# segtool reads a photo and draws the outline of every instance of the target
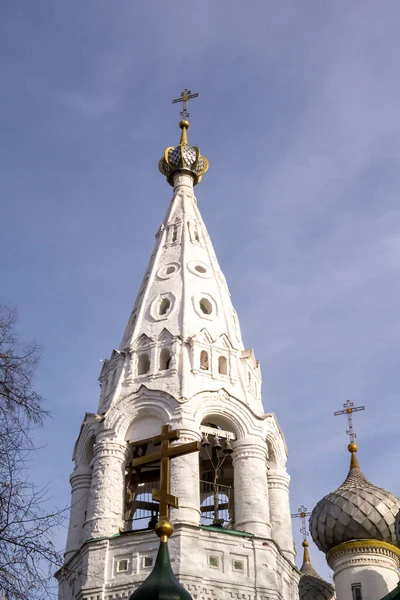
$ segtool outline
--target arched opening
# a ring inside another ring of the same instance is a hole
[[[158,503],[152,500],[152,489],[160,489],[160,461],[132,468],[132,459],[150,455],[159,450],[159,446],[154,446],[150,441],[159,434],[164,421],[158,416],[148,411],[132,421],[125,434],[125,439],[128,446],[128,454],[125,469],[125,499],[124,510],[125,530],[154,529],[158,514]],[[139,444],[138,439],[146,442]]]
[[[208,371],[209,369],[209,359],[208,352],[204,350],[202,350],[200,354],[200,369]]]
[[[234,485],[234,470],[232,458],[232,448],[231,441],[236,437],[230,425],[219,425],[206,419],[201,426],[202,437],[201,448],[199,455],[200,465],[200,501],[201,523],[230,529],[234,528],[234,499],[233,495]]]
[[[162,371],[170,369],[171,363],[171,353],[169,348],[163,348],[160,353],[159,368]]]
[[[146,465],[140,466],[136,468],[132,468],[132,459],[146,456],[158,450],[151,443],[140,445],[134,442],[129,445],[129,459],[126,464],[125,475],[125,494],[124,511],[125,531],[148,529],[154,529],[159,517],[159,504],[153,500],[152,489],[160,489],[160,466],[159,461]]]
[[[227,360],[225,356],[219,356],[218,361],[218,372],[223,375],[227,375],[228,373],[228,367]]]
[[[168,298],[163,298],[160,303],[159,308],[159,315],[166,315],[170,309],[171,305],[171,300]]]
[[[201,298],[199,305],[202,312],[206,315],[210,315],[212,312],[212,305],[209,299],[205,298]]]
[[[175,242],[177,241],[178,233],[177,229],[177,225],[173,225],[172,228],[172,236],[171,240],[173,244]]]
[[[144,353],[139,355],[138,360],[138,370],[137,368],[138,375],[142,375],[148,373],[150,369],[150,359],[148,353]]]

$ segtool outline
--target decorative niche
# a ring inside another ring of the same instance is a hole
[[[217,305],[214,299],[210,294],[204,293],[200,293],[192,297],[193,306],[195,311],[200,317],[205,319],[212,320],[217,316]]]
[[[188,270],[193,274],[204,279],[208,279],[212,277],[211,269],[204,263],[200,261],[190,261],[187,265]]]
[[[180,269],[180,264],[176,262],[171,262],[159,268],[157,272],[157,277],[160,279],[164,279],[164,280],[168,279],[172,277],[178,273]]]
[[[160,321],[168,318],[172,312],[174,308],[175,301],[175,297],[171,292],[167,292],[159,295],[153,300],[150,310],[150,314],[155,321]]]

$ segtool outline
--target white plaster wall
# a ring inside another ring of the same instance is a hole
[[[207,600],[210,596],[216,600],[240,599],[254,600],[259,599],[296,600],[299,576],[293,565],[283,557],[273,543],[249,535],[241,536],[182,525],[178,525],[169,543],[172,569],[181,582],[197,600]],[[62,593],[59,600],[73,600],[71,582],[76,579],[75,573],[81,573],[79,587],[81,591],[80,600],[112,600],[129,598],[130,594],[149,574],[152,567],[144,567],[143,557],[152,557],[155,561],[159,542],[154,532],[141,532],[112,538],[107,540],[97,540],[85,545],[59,576]],[[118,573],[117,562],[123,559],[128,560],[128,571]],[[234,569],[234,561],[243,562],[243,571]],[[218,567],[210,566],[210,557],[218,557]]]
[[[385,551],[374,548],[371,551],[358,549],[346,553],[344,552],[335,560],[331,561],[330,564],[334,571],[334,582],[336,590],[336,595],[338,600],[353,600],[352,595],[352,584],[360,583],[362,587],[362,600],[379,600],[385,596],[388,592],[395,588],[399,580],[398,567],[398,560]]]

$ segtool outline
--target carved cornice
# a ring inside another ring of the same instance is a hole
[[[73,491],[84,488],[90,488],[92,477],[92,470],[86,473],[72,473],[70,477],[70,483]]]
[[[95,463],[99,459],[107,457],[113,457],[117,458],[123,462],[126,458],[128,450],[126,443],[122,443],[105,437],[101,439],[95,444],[94,449]]]
[[[279,472],[269,471],[267,475],[268,483],[268,487],[271,489],[282,489],[288,491],[290,483],[290,477],[286,471]]]
[[[264,447],[261,443],[258,445],[253,445],[253,443],[244,441],[242,442],[236,442],[234,446],[234,451],[232,456],[234,465],[238,460],[247,459],[254,459],[261,460],[266,463],[267,455],[267,449],[266,444]]]
[[[338,566],[343,567],[346,565],[365,564],[380,564],[392,568],[398,568],[400,565],[400,549],[386,542],[375,540],[354,540],[337,545],[327,553],[327,560],[329,565],[336,571]],[[366,553],[371,557],[365,557]]]

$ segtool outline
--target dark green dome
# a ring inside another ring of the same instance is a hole
[[[129,600],[193,600],[188,591],[183,587],[175,576],[171,567],[168,546],[167,542],[161,541],[155,565],[151,573],[148,577],[130,596]]]

